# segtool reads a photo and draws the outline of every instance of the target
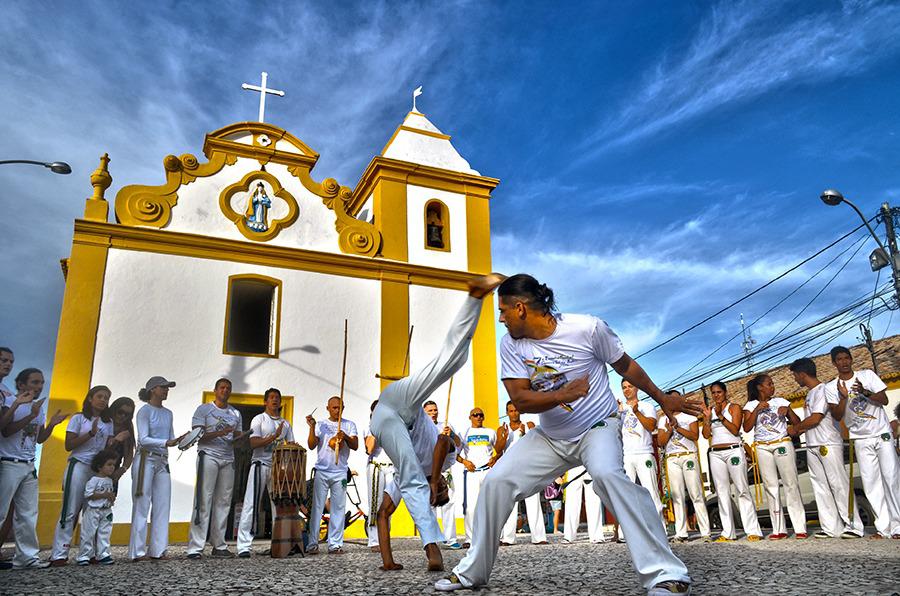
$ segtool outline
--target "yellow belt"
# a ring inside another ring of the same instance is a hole
[[[757,445],[770,445],[792,441],[788,436],[780,439],[769,441],[754,441],[751,446],[754,463],[753,468],[755,485],[754,489],[756,505],[758,510],[762,505],[762,501],[764,489],[762,483],[761,474],[759,468]]]

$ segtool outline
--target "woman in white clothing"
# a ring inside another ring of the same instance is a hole
[[[762,535],[748,483],[746,456],[741,436],[742,414],[740,405],[728,401],[726,384],[721,381],[716,381],[709,387],[712,398],[712,407],[705,406],[703,421],[703,436],[710,442],[709,455],[711,473],[718,497],[719,513],[722,525],[722,532],[715,542],[729,542],[736,539],[736,528],[732,513],[731,484],[735,485],[743,529],[747,536],[747,540],[753,542],[760,540]]]
[[[93,474],[91,462],[95,455],[104,449],[115,440],[127,440],[127,434],[115,435],[108,408],[111,393],[108,387],[101,385],[91,387],[84,399],[81,412],[74,414],[67,425],[65,440],[65,447],[70,453],[66,470],[63,478],[63,491],[61,512],[55,531],[51,555],[51,566],[62,566],[67,564],[71,540],[82,509],[85,486]]]
[[[171,482],[167,456],[169,447],[176,445],[182,438],[174,436],[172,411],[162,405],[174,383],[158,375],[149,379],[138,395],[140,400],[147,403],[138,412],[136,417],[138,453],[132,471],[133,502],[131,530],[128,555],[134,562],[146,560],[148,553],[150,558],[157,560],[165,558],[168,541]],[[148,516],[151,523],[149,547],[147,543],[147,528]]]
[[[743,430],[748,433],[752,428],[754,435],[753,448],[767,496],[773,532],[769,536],[770,541],[787,538],[785,518],[779,494],[779,475],[784,485],[789,515],[797,539],[807,538],[805,512],[799,489],[795,450],[787,431],[787,426],[799,424],[799,418],[792,410],[788,401],[775,395],[775,386],[770,376],[761,373],[747,383],[748,400],[743,409]]]

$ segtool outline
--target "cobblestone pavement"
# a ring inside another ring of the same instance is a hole
[[[0,571],[0,594],[191,594],[334,594],[339,596],[370,594],[432,594],[432,583],[443,575],[425,571],[424,557],[417,539],[394,539],[395,555],[405,570],[387,573],[377,569],[381,558],[360,544],[346,544],[344,555],[320,555],[277,560],[256,553],[252,559],[223,560],[206,557],[196,562],[184,559],[184,544],[171,547],[167,562],[126,563],[124,547],[114,547],[115,565],[59,568],[24,571]],[[900,540],[786,540],[777,542],[713,544],[696,542],[674,545],[674,550],[686,563],[694,580],[694,594],[890,594],[900,592]],[[460,594],[642,594],[624,544],[554,543],[542,547],[524,543],[521,535],[519,545],[501,549],[489,588]],[[463,556],[464,551],[443,551],[448,570]],[[269,546],[259,541],[254,550],[259,553]]]

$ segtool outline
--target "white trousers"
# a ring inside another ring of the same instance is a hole
[[[661,515],[663,508],[659,492],[657,464],[653,454],[625,454],[623,457],[623,462],[626,474],[632,482],[640,481],[640,485],[647,489],[659,514]]]
[[[431,472],[424,470],[414,450],[408,429],[420,413],[424,403],[438,387],[451,378],[467,361],[470,343],[478,323],[483,300],[467,297],[461,309],[456,316],[435,359],[410,375],[387,386],[381,394],[371,420],[371,429],[378,442],[394,465],[395,474],[399,477],[399,488],[408,510],[419,531],[423,545],[441,542],[442,535],[430,503],[430,488],[425,476]]]
[[[83,506],[83,497],[85,486],[94,473],[89,465],[70,458],[63,479],[63,488],[62,507],[59,520],[56,525],[50,560],[67,559],[69,552],[71,540]]]
[[[110,556],[110,538],[113,525],[111,507],[94,507],[86,506],[82,513],[80,546],[76,561],[89,561],[92,557],[101,560]]]
[[[531,542],[534,544],[547,542],[545,521],[542,513],[539,494],[535,494],[524,499],[528,524],[531,531]],[[501,541],[507,544],[514,544],[516,541],[516,533],[518,518],[518,505],[517,503],[504,526],[501,538]]]
[[[572,542],[576,540],[580,522],[582,499],[583,497],[586,511],[588,539],[595,543],[602,541],[603,537],[602,524],[602,501],[595,491],[591,489],[593,483],[590,474],[586,473],[568,484],[564,491],[565,503],[564,530],[563,541]],[[575,478],[585,470],[583,466],[578,466],[568,471],[567,480]]]
[[[432,513],[440,522],[443,534],[444,543],[452,544],[457,542],[456,513],[455,493],[454,478],[449,471],[444,474],[449,490],[449,499],[448,503],[440,507],[432,507]]]
[[[187,554],[202,553],[207,540],[214,549],[226,549],[225,536],[232,498],[234,479],[234,461],[221,461],[212,456],[201,452],[198,456],[197,467],[197,481]]]
[[[133,492],[132,521],[128,553],[128,557],[132,559],[147,556],[158,558],[164,555],[168,546],[170,505],[171,495],[171,481],[167,458],[157,455],[148,455],[140,452],[136,455],[132,469],[132,482]],[[136,496],[142,461],[144,466],[144,476],[141,496]],[[147,542],[147,529],[149,519],[150,525],[149,548]]]
[[[394,470],[392,464],[382,464],[368,463],[366,472],[369,504],[368,526],[367,530],[368,536],[368,546],[372,547],[379,545],[378,535],[376,521],[377,521],[377,513],[384,499],[385,487],[394,480]],[[395,506],[400,504],[394,503]]]
[[[271,467],[258,462],[253,462],[251,466],[242,506],[236,549],[238,553],[250,551],[254,536],[258,529],[257,524],[258,516],[261,506],[263,493],[268,485],[271,472]],[[271,510],[274,516],[275,508],[274,503],[270,501]]]
[[[701,472],[697,453],[691,453],[682,455],[668,456],[665,459],[670,491],[671,491],[675,517],[675,536],[681,538],[688,538],[687,513],[687,506],[686,501],[689,497],[693,505],[696,519],[701,536],[710,537],[710,527],[708,513],[703,492]]]
[[[762,536],[762,531],[759,524],[754,502],[749,487],[747,475],[747,465],[745,453],[743,446],[737,446],[731,449],[717,451],[709,450],[711,473],[718,499],[719,514],[722,525],[722,531],[721,536],[731,539],[736,539],[736,526],[732,508],[731,485],[735,486],[742,525],[746,535]]]
[[[661,525],[655,521],[656,510],[647,491],[631,482],[624,473],[620,425],[617,419],[611,418],[591,429],[579,440],[572,442],[551,439],[538,427],[527,433],[510,452],[504,455],[487,475],[475,514],[475,533],[469,551],[452,572],[468,587],[487,585],[496,558],[501,530],[515,502],[542,489],[567,470],[577,465],[585,465],[593,479],[591,486],[618,519],[628,538],[627,545],[642,586],[648,588],[667,580],[690,581],[685,565],[672,553]]]
[[[464,542],[471,544],[474,537],[474,527],[476,506],[481,492],[481,487],[488,473],[489,469],[477,470],[473,472],[466,470],[463,471],[464,497],[463,510],[464,508],[464,529],[465,533]]]
[[[38,515],[38,483],[37,476],[33,463],[25,463],[2,461],[0,465],[0,527],[4,524],[11,503],[15,504],[12,526],[15,540],[15,552],[12,564],[17,567],[25,566],[38,558],[40,547],[36,530]]]
[[[867,498],[875,513],[875,528],[883,536],[888,537],[893,534],[900,534],[900,473],[897,455],[892,442],[877,436],[864,439],[854,439],[855,456],[858,463],[865,493]]]
[[[855,502],[851,518],[848,514],[849,498],[849,478],[843,462],[843,447],[841,444],[807,447],[807,462],[816,503],[820,525],[823,531],[832,537],[838,537],[845,532],[851,532],[860,536],[864,536],[864,528],[860,518],[858,508]]]
[[[343,537],[345,521],[347,477],[346,472],[326,473],[316,471],[313,483],[313,497],[311,514],[309,521],[307,544],[307,549],[318,550],[319,530],[326,500],[330,493],[330,500],[329,521],[327,537],[328,550],[335,550],[343,547]]]
[[[805,511],[799,489],[795,450],[791,441],[783,441],[778,443],[768,444],[756,444],[756,451],[760,473],[764,484],[768,502],[773,534],[786,534],[786,521],[779,494],[779,474],[783,483],[787,502],[788,512],[795,533],[807,533]]]

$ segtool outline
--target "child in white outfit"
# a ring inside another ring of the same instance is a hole
[[[111,508],[115,500],[115,492],[112,477],[118,461],[118,455],[115,451],[104,449],[92,458],[91,467],[95,475],[89,479],[85,487],[81,531],[81,542],[76,564],[83,566],[89,565],[92,558],[96,559],[99,564],[108,565],[115,563],[110,554],[110,539],[113,522]]]

